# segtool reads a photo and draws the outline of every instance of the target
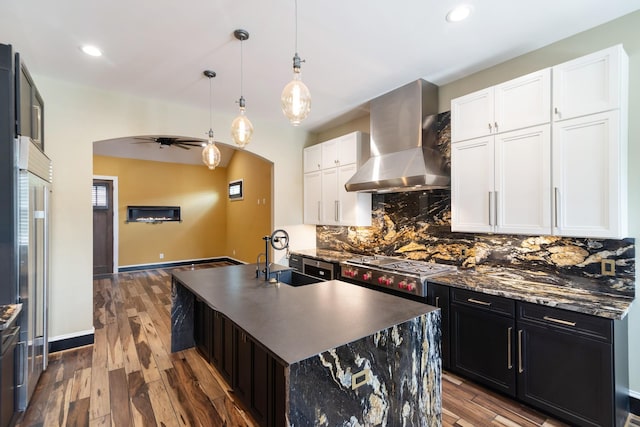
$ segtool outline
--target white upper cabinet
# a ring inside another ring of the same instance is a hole
[[[452,103],[452,231],[522,234],[550,234],[575,237],[610,238],[627,238],[627,197],[628,57],[619,45],[456,99]],[[493,115],[493,122],[487,122],[488,112]]]
[[[550,180],[550,128],[548,124],[466,141],[452,145],[452,231],[509,233],[514,234],[549,234],[551,229]]]
[[[452,199],[451,226],[452,231],[477,232],[493,232],[494,180],[494,136],[486,136],[452,145],[451,160],[451,195]]]
[[[305,224],[313,224],[317,225],[322,223],[322,175],[321,171],[317,171],[304,174],[304,194],[303,219]]]
[[[456,142],[492,134],[496,134],[550,122],[550,102],[551,96],[550,69],[548,68],[509,81],[496,86],[491,87],[451,100],[452,142]]]
[[[547,68],[495,86],[495,111],[494,132],[498,133],[521,129],[550,122],[551,80],[551,70]]]
[[[616,46],[575,59],[553,67],[553,116],[555,121],[564,120],[591,114],[617,109],[627,104],[628,72],[628,58],[621,45]]]
[[[322,153],[322,169],[336,167],[353,163],[357,163],[359,155],[358,152],[358,146],[360,139],[357,133],[351,133],[346,135],[345,135],[320,144]]]
[[[553,150],[554,231],[557,235],[580,237],[616,238],[627,237],[627,192],[626,177],[627,173],[626,144],[626,137],[621,137],[621,132],[625,132],[626,126],[621,126],[621,119],[619,110],[615,110],[554,123],[553,134],[554,141]]]
[[[304,168],[305,172],[304,189],[304,223],[309,224],[338,225],[351,226],[367,226],[371,224],[371,194],[367,193],[346,192],[344,185],[355,173],[359,165],[363,163],[369,157],[369,136],[360,132],[354,132],[304,149]]]
[[[451,101],[451,132],[452,142],[456,142],[474,138],[491,134],[494,118],[494,93],[493,88],[489,88],[469,94]]]
[[[322,170],[322,151],[320,145],[315,145],[310,147],[305,148],[303,152],[303,169],[304,173]]]
[[[551,130],[548,124],[501,134],[495,136],[495,202],[494,210],[496,214],[494,220],[495,232],[514,234],[551,234],[551,199],[550,195],[551,185]]]

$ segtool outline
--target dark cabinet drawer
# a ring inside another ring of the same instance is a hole
[[[518,303],[518,320],[552,327],[559,331],[564,330],[571,334],[577,334],[607,342],[611,342],[613,335],[613,324],[610,320],[589,315],[555,308],[528,303]]]
[[[451,288],[451,302],[461,304],[472,307],[510,316],[515,316],[515,301],[510,299],[498,296],[485,294],[467,290],[455,288]]]

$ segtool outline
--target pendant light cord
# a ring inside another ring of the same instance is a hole
[[[209,99],[210,125],[210,130],[212,130],[212,88],[211,77],[209,77],[209,82],[210,90]]]
[[[241,91],[241,99],[243,96],[243,39],[241,39],[241,48],[240,46],[241,52],[241,56],[240,60],[241,64],[241,79],[240,84],[241,88],[240,93]]]
[[[297,0],[294,0],[295,21],[295,52],[297,55],[298,49],[298,13]]]

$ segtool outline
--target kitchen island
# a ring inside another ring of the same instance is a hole
[[[293,426],[320,425],[411,425],[432,426],[441,425],[440,311],[433,307],[335,280],[298,287],[271,284],[255,277],[255,265],[239,265],[219,268],[177,272],[173,274],[172,297],[172,352],[192,347],[223,346],[202,352],[221,372],[261,425]],[[210,328],[211,333],[203,337],[202,321],[215,325],[216,318],[222,326]],[[202,306],[211,311],[210,315],[202,315]]]

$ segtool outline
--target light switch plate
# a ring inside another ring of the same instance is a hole
[[[601,260],[601,274],[605,276],[615,276],[615,260],[606,259],[602,259],[604,260]]]

